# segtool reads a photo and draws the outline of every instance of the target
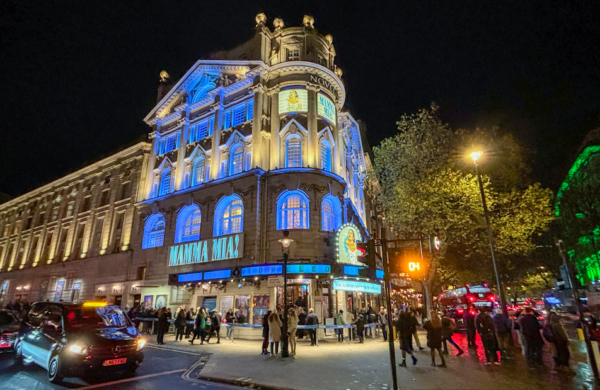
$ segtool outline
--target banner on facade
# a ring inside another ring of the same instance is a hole
[[[308,112],[308,97],[306,89],[290,89],[286,90],[280,91],[279,96],[279,114],[282,114],[290,112]]]
[[[338,263],[344,263],[362,266],[366,265],[358,261],[358,257],[360,253],[356,242],[362,242],[362,238],[359,230],[355,225],[347,223],[341,226],[336,235],[336,259]]]
[[[178,266],[205,262],[241,258],[243,257],[244,247],[244,233],[230,235],[194,242],[175,245],[170,247],[168,266]]]
[[[333,280],[333,289],[338,290],[369,293],[381,294],[381,285],[379,284],[365,282],[346,280]]]
[[[335,105],[331,99],[320,93],[317,96],[317,114],[330,122],[334,125],[337,125],[337,121],[336,110]]]

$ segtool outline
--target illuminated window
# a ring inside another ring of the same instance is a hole
[[[193,167],[193,172],[192,176],[193,180],[193,184],[191,185],[196,185],[204,183],[205,179],[205,164],[203,156],[196,159],[196,160]]]
[[[232,175],[235,174],[240,173],[244,171],[244,149],[242,145],[238,145],[233,147],[231,154],[231,162],[230,171]]]
[[[301,144],[301,140],[299,136],[295,135],[292,135],[287,138],[286,143],[286,167],[301,167],[302,165]]]
[[[171,179],[171,169],[167,169],[162,172],[161,176],[160,183],[159,195],[161,196],[170,193]]]
[[[142,248],[145,249],[163,246],[164,241],[165,225],[166,227],[164,215],[160,213],[153,215],[149,217],[145,225],[144,230],[144,234]]]
[[[309,218],[308,208],[309,200],[305,193],[301,191],[285,191],[279,198],[277,202],[277,227],[279,230],[290,229],[308,229],[309,225],[308,216]]]
[[[197,205],[191,205],[183,208],[180,212],[177,219],[175,238],[175,243],[194,241],[200,240],[201,216],[201,211]]]
[[[331,171],[331,147],[329,142],[325,140],[321,140],[321,169],[329,171]]]
[[[233,109],[232,126],[236,126],[245,122],[246,113],[245,109],[245,105],[238,105]]]
[[[168,153],[177,148],[178,148],[178,133],[176,133],[162,139],[160,143],[159,151],[159,155],[160,154]]]
[[[327,195],[322,199],[321,212],[322,219],[321,226],[322,231],[334,231],[338,229],[341,224],[341,204],[338,198],[331,195]]]
[[[234,194],[225,197],[220,200],[215,210],[214,235],[215,237],[225,235],[238,233],[243,231],[243,203],[241,199],[238,195]]]
[[[247,106],[247,120],[252,120],[253,118],[253,100],[249,100]]]
[[[287,60],[290,61],[296,61],[300,60],[300,50],[298,49],[288,49],[287,52]]]

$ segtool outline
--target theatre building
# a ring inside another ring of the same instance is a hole
[[[101,256],[90,262],[98,274],[85,296],[130,305],[141,303],[142,307],[176,306],[215,308],[223,313],[233,307],[240,321],[259,324],[266,310],[284,306],[282,282],[284,250],[288,260],[288,303],[313,308],[321,320],[338,311],[379,305],[382,286],[380,272],[366,272],[357,243],[368,241],[373,216],[363,187],[369,160],[363,149],[359,124],[344,107],[346,94],[331,35],[322,35],[314,26],[313,17],[305,16],[301,26],[286,27],[281,19],[274,19],[268,27],[265,15],[258,14],[253,38],[232,50],[214,53],[195,63],[180,79],[171,81],[168,74],[162,71],[157,104],[144,119],[150,129],[150,144],[141,144],[133,157],[136,169],[124,162],[110,172],[99,165],[91,180],[80,174],[62,185],[60,192],[44,193],[0,206],[0,213],[10,233],[2,238],[5,275],[0,274],[0,282],[20,267],[39,262],[50,263],[41,268],[74,273],[65,280],[77,280],[78,273],[91,273],[92,267],[66,268],[96,254]],[[94,203],[107,186],[111,187],[109,206],[105,211],[93,203],[91,215],[81,211],[84,194],[90,192]],[[53,240],[49,254],[30,255],[35,237],[37,228],[42,230],[41,240]],[[123,197],[115,189],[122,185],[122,171],[135,176],[130,189],[137,199]],[[41,203],[46,213],[43,221],[31,228],[28,215],[38,218]],[[11,235],[16,225],[29,228],[28,234]],[[253,329],[235,329],[243,337],[252,337]],[[56,203],[64,219],[59,222],[52,214]],[[123,224],[114,222],[117,211],[124,211]],[[101,244],[93,244],[98,229],[102,229]],[[290,246],[282,246],[285,231],[289,232]],[[10,292],[24,283],[11,281]],[[105,215],[104,225],[97,227],[99,215]],[[47,285],[55,289],[57,277]],[[68,282],[64,288],[73,288],[74,283]],[[76,209],[79,214],[66,217]],[[118,232],[121,241],[114,242]],[[30,286],[40,282],[32,279]],[[54,297],[50,291],[44,297]]]

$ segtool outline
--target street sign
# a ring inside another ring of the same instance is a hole
[[[440,248],[441,242],[439,238],[440,237],[435,236],[434,239],[434,246],[436,250],[439,250]]]
[[[268,279],[267,287],[269,288],[276,287],[283,287],[284,285],[284,277],[282,276],[269,276]]]

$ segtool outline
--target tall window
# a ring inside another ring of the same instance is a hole
[[[325,140],[321,140],[321,169],[329,171],[331,171],[331,147],[329,142]]]
[[[191,185],[196,185],[204,183],[205,179],[205,162],[203,157],[200,157],[196,159],[196,160],[193,167],[193,184]]]
[[[164,138],[160,141],[159,149],[159,153],[157,154],[162,154],[167,153],[179,147],[179,136],[178,138],[179,132],[176,132],[176,133]]]
[[[300,50],[298,49],[288,49],[287,52],[287,60],[290,61],[296,61],[300,60]]]
[[[244,171],[244,149],[242,145],[238,145],[233,147],[231,158],[231,163],[230,170],[231,174],[235,174],[240,173]]]
[[[196,205],[191,205],[183,208],[180,212],[177,219],[175,238],[175,243],[194,241],[200,240],[201,216],[200,208]]]
[[[232,126],[236,126],[243,123],[245,120],[246,113],[245,110],[245,105],[237,105],[233,110]]]
[[[161,176],[159,194],[160,196],[170,193],[171,177],[171,169],[167,169],[162,172]]]
[[[149,217],[145,225],[144,230],[143,244],[141,248],[145,249],[163,246],[164,241],[165,227],[165,218],[163,214],[159,213],[153,215]]]
[[[189,139],[190,137],[190,142],[201,140],[212,134],[213,122],[214,124],[213,115],[211,117],[200,122],[196,125],[191,127],[190,134]]]
[[[277,228],[281,230],[286,229],[308,229],[309,225],[309,217],[308,208],[309,200],[305,193],[301,191],[287,191],[279,197],[277,204],[278,211]]]
[[[242,232],[243,228],[243,204],[241,198],[236,194],[222,198],[219,202],[215,210],[215,218],[214,237]]]
[[[302,165],[301,145],[301,141],[300,137],[296,135],[292,135],[287,138],[286,143],[286,167],[301,167]]]
[[[334,231],[338,229],[341,225],[341,204],[338,198],[331,195],[327,195],[322,199],[321,212],[321,229],[324,231]]]

